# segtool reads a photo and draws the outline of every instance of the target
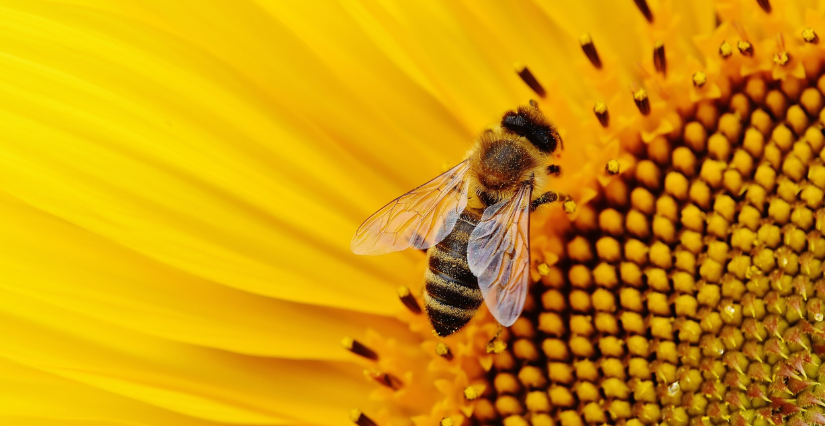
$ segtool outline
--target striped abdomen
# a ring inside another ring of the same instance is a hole
[[[468,238],[480,220],[480,214],[472,209],[466,209],[461,215],[453,230],[444,240],[428,249],[429,268],[425,276],[426,285],[424,295],[425,308],[433,328],[439,336],[447,336],[460,329],[473,317],[483,300],[476,278],[470,271],[467,261]]]

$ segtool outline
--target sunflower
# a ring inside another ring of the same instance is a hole
[[[341,2],[90,0],[0,0],[0,129],[0,226],[4,250],[0,263],[2,423],[20,425],[216,425],[353,424],[360,426],[498,424],[517,426],[608,424],[825,424],[822,374],[825,236],[825,163],[822,124],[824,6],[818,2],[769,0],[564,2]],[[555,122],[565,142],[556,188],[572,201],[533,213],[531,247],[535,282],[520,321],[500,335],[484,307],[466,328],[444,340],[435,338],[419,306],[425,260],[419,252],[364,259],[347,252],[352,231],[377,207],[459,161],[474,137],[497,116],[531,99]]]

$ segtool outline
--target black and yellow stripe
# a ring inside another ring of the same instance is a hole
[[[467,261],[467,251],[469,236],[476,227],[481,216],[479,212],[468,208],[461,215],[452,232],[442,241],[428,250],[429,268],[425,277],[426,285],[424,295],[425,308],[435,331],[440,336],[448,336],[466,325],[476,312],[483,300],[476,278],[470,270]]]

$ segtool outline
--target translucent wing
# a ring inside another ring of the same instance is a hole
[[[530,202],[532,189],[531,185],[523,185],[512,199],[503,201],[489,207],[485,210],[479,223],[471,234],[468,247],[468,262],[471,272],[477,277],[479,286],[489,309],[498,322],[504,326],[511,326],[520,315],[526,299],[530,276],[529,227]]]
[[[403,195],[385,206],[366,220],[359,228],[352,240],[351,249],[355,254],[378,255],[411,248],[425,249],[443,240],[453,229],[460,215],[466,207],[468,186],[465,177],[470,164],[466,160],[427,183]]]

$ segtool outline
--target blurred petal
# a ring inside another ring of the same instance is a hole
[[[128,424],[139,425],[172,424],[184,426],[212,426],[220,423],[198,419],[121,396],[13,362],[0,357],[0,381],[5,384],[0,389],[0,421],[4,424],[41,426],[54,425],[121,425]]]
[[[111,16],[83,13],[69,7],[49,19],[5,9],[2,64],[5,77],[0,89],[7,108],[0,112],[5,135],[0,167],[6,190],[29,203],[147,255],[191,273],[230,286],[286,300],[340,307],[354,307],[366,312],[389,313],[392,302],[385,292],[372,291],[374,286],[384,286],[389,272],[384,262],[367,270],[351,260],[346,243],[358,222],[346,219],[346,210],[356,198],[345,197],[343,188],[358,188],[347,165],[321,148],[283,142],[313,139],[285,129],[265,115],[267,102],[224,64],[166,34],[155,32],[131,22],[114,22]],[[311,188],[322,181],[344,186],[314,193]],[[311,292],[304,289],[323,286],[324,292]],[[305,174],[311,170],[324,170],[321,174]],[[287,182],[305,182],[299,187]],[[280,120],[290,116],[275,114]]]
[[[25,365],[97,388],[186,415],[212,421],[243,424],[285,424],[293,420],[322,423],[324,419],[334,419],[341,408],[356,405],[368,387],[362,378],[335,362],[303,361],[245,356],[158,339],[108,324],[3,290],[0,300],[0,332],[4,337],[0,343],[0,356]],[[317,385],[323,383],[331,383],[321,396]],[[334,383],[350,383],[348,387],[333,386]]]
[[[534,274],[548,286],[568,290],[569,267],[601,224],[601,207],[614,204],[619,230],[631,187],[645,175],[636,169],[669,162],[671,143],[680,140],[685,122],[694,119],[695,101],[728,103],[732,80],[751,74],[788,78],[818,67],[816,49],[790,37],[798,32],[806,5],[776,6],[767,14],[751,0],[695,1],[649,0],[655,19],[649,24],[632,2],[459,1],[455,2],[326,1],[126,0],[0,0],[0,182],[0,334],[0,380],[6,386],[0,416],[12,424],[189,425],[236,424],[347,424],[346,409],[369,406],[381,426],[439,423],[447,415],[457,423],[484,410],[522,412],[521,401],[499,389],[499,372],[515,382],[515,369],[534,363],[542,381],[559,379],[545,370],[545,324],[532,324],[547,299],[566,309],[567,294],[552,289],[528,301],[524,316],[511,332],[519,339],[503,349],[491,341],[497,327],[484,307],[461,334],[435,341],[424,314],[402,308],[394,289],[421,291],[424,256],[412,251],[374,259],[351,255],[348,243],[359,222],[388,201],[458,162],[478,131],[504,111],[537,96],[514,75],[513,63],[527,64],[548,93],[537,105],[555,120],[568,147],[556,156],[565,169],[553,187],[579,204],[568,217],[557,208],[535,215]],[[692,41],[717,30],[716,15],[737,20],[759,42],[755,58],[719,58],[717,38],[697,47]],[[577,37],[590,32],[606,66],[597,70],[583,55]],[[777,32],[785,32],[792,55],[787,69],[771,61]],[[347,353],[338,343],[343,336],[355,337],[379,358],[371,361]],[[561,413],[601,424],[602,401],[587,410],[574,407]],[[668,73],[653,64],[652,45],[663,40],[667,45]],[[643,114],[629,93],[643,87],[653,112]],[[592,108],[598,100],[608,105],[612,124],[600,124]],[[700,91],[691,76],[705,66],[709,85]],[[596,316],[601,339],[609,333],[611,316]],[[574,232],[586,233],[582,247],[567,245]],[[620,164],[617,176],[606,173],[608,159]],[[474,385],[482,398],[473,403],[465,392]],[[556,395],[539,390],[534,405]],[[656,320],[683,325],[663,311]],[[576,295],[591,297],[588,280]],[[815,60],[798,61],[804,50]]]
[[[402,329],[399,323],[379,316],[345,310],[282,301],[236,290],[188,274],[123,247],[88,231],[44,213],[0,193],[0,238],[5,242],[0,251],[0,288],[10,290],[113,323],[168,339],[249,354],[298,358],[347,359],[338,342],[342,336],[359,335],[370,326],[385,333],[398,335]],[[43,268],[44,259],[48,260],[49,268]]]

